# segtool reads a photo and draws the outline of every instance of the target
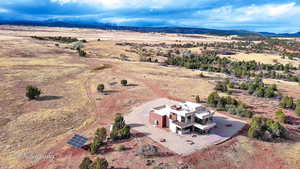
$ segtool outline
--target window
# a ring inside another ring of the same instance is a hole
[[[185,123],[185,117],[183,116],[181,116],[181,122]]]
[[[199,118],[195,117],[195,123],[202,124],[203,126],[203,120]]]
[[[191,123],[192,122],[192,118],[193,117],[189,116],[187,118],[187,123]]]

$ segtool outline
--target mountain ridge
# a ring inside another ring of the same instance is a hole
[[[94,28],[108,30],[126,30],[133,31],[151,33],[149,32],[164,33],[170,33],[193,34],[204,34],[215,35],[226,36],[231,35],[250,36],[252,35],[260,37],[300,37],[300,31],[296,33],[283,33],[261,32],[257,32],[245,30],[233,30],[235,29],[229,30],[216,29],[202,28],[180,27],[171,26],[157,27],[149,27],[127,26],[119,26],[115,24],[94,22],[78,23],[70,21],[69,22],[63,21],[26,21],[10,21],[0,20],[0,25],[8,25],[37,26],[60,27],[66,27],[89,28]]]

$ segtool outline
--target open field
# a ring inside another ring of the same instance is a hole
[[[115,44],[119,42],[154,43],[163,42],[167,43],[196,42],[231,42],[230,37],[223,37],[203,35],[191,36],[175,34],[141,33],[126,31],[109,31],[90,29],[31,27],[5,26],[0,26],[0,90],[0,168],[37,169],[43,168],[58,169],[77,169],[83,157],[88,156],[94,159],[98,157],[105,157],[114,168],[152,169],[154,165],[146,166],[147,160],[136,155],[136,151],[145,143],[157,145],[165,156],[149,158],[155,160],[155,165],[162,163],[167,163],[173,168],[182,163],[188,163],[197,168],[243,168],[248,169],[273,168],[297,169],[300,165],[299,151],[300,141],[299,131],[295,130],[291,131],[293,137],[288,140],[276,143],[272,143],[255,140],[247,137],[245,131],[224,143],[206,148],[186,156],[182,156],[175,154],[167,148],[141,133],[135,133],[132,139],[107,145],[107,150],[99,155],[91,155],[87,151],[75,149],[66,144],[68,139],[77,133],[92,139],[96,129],[102,127],[108,128],[116,114],[127,114],[136,107],[153,99],[164,98],[181,101],[183,100],[194,101],[197,94],[204,101],[213,90],[217,80],[223,80],[228,76],[221,73],[206,72],[173,66],[162,66],[158,63],[140,62],[138,54],[130,51],[128,46],[120,46]],[[259,111],[259,115],[271,117],[278,104],[275,100],[259,99],[244,93],[233,93],[232,96],[239,99],[246,104],[252,105]],[[87,53],[87,57],[80,57],[76,51],[70,49],[71,44],[67,44],[51,41],[43,41],[31,38],[30,36],[69,36],[87,40],[83,48]],[[269,84],[276,83],[282,92],[295,98],[300,98],[300,87],[298,83],[268,79],[264,81]],[[27,85],[37,85],[42,91],[41,97],[35,101],[29,101],[25,96],[25,89]],[[45,155],[49,154],[54,155],[54,159],[39,160],[20,158],[22,153]],[[254,54],[256,59],[262,62],[270,63],[277,58],[279,62],[287,60],[281,60],[278,55]],[[105,85],[105,93],[97,93],[97,86],[100,82]],[[118,146],[124,144],[129,149],[121,153],[116,150]],[[121,79],[126,79],[130,85],[124,87],[120,83]],[[120,54],[128,55],[128,60],[122,60]],[[243,55],[239,60],[249,60],[248,55]],[[296,118],[292,112],[286,112],[292,117]],[[205,77],[200,77],[199,73],[203,73]],[[249,118],[241,120],[249,122]]]
[[[243,53],[239,53],[235,55],[232,55],[229,57],[235,60],[242,61],[250,61],[255,60],[255,61],[267,64],[275,64],[275,63],[290,64],[296,66],[300,65],[299,64],[299,59],[291,60],[287,59],[283,59],[280,55],[276,54],[267,54],[249,53],[250,54]],[[221,55],[221,57],[225,57],[227,56]]]

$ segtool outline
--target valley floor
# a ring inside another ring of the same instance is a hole
[[[0,97],[0,167],[5,169],[16,168],[38,169],[42,168],[57,169],[76,169],[84,157],[88,156],[94,159],[98,157],[105,157],[114,168],[151,169],[156,164],[167,163],[171,168],[183,163],[187,163],[198,169],[204,168],[209,169],[220,168],[269,169],[297,169],[300,165],[300,140],[299,131],[291,131],[293,139],[275,143],[264,142],[248,138],[245,131],[241,131],[238,135],[224,143],[209,147],[186,156],[177,155],[141,133],[135,132],[131,139],[107,145],[100,155],[91,155],[86,151],[73,148],[65,143],[76,133],[92,139],[96,129],[102,127],[108,128],[116,114],[127,114],[135,107],[151,100],[161,98],[194,101],[197,94],[203,101],[214,90],[215,80],[225,78],[224,74],[203,72],[207,78],[199,78],[200,71],[196,71],[170,66],[161,66],[157,63],[140,62],[138,56],[130,51],[127,47],[115,45],[115,43],[127,41],[143,43],[150,42],[155,43],[159,42],[172,43],[176,41],[227,41],[226,37],[209,36],[189,37],[178,35],[164,34],[152,34],[123,31],[108,31],[89,29],[28,27],[5,26],[0,26],[0,86],[1,90]],[[68,44],[58,43],[51,41],[39,41],[29,36],[50,36],[70,36],[88,40],[84,48],[88,53],[87,57],[79,57],[76,51],[69,49]],[[157,145],[164,154],[160,157],[153,157],[155,164],[146,166],[147,160],[136,155],[137,150],[145,143]],[[233,96],[243,99],[245,103],[254,105],[264,115],[269,116],[277,106],[271,105],[260,99],[254,101],[251,98],[239,93]],[[278,82],[278,89],[284,89],[283,93],[300,98],[300,87],[297,83],[285,82]],[[42,97],[36,101],[28,101],[25,97],[25,89],[27,85],[35,85],[42,89]],[[33,159],[19,156],[20,154],[51,155],[54,159]],[[98,83],[103,83],[105,87],[105,95],[96,91]],[[129,148],[121,153],[115,149],[122,144]],[[121,79],[126,79],[130,85],[124,87],[120,83]],[[129,60],[122,60],[121,53],[129,56]]]

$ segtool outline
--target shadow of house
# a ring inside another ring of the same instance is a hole
[[[41,96],[39,97],[35,100],[40,101],[45,101],[56,100],[61,99],[64,97],[60,96]]]

